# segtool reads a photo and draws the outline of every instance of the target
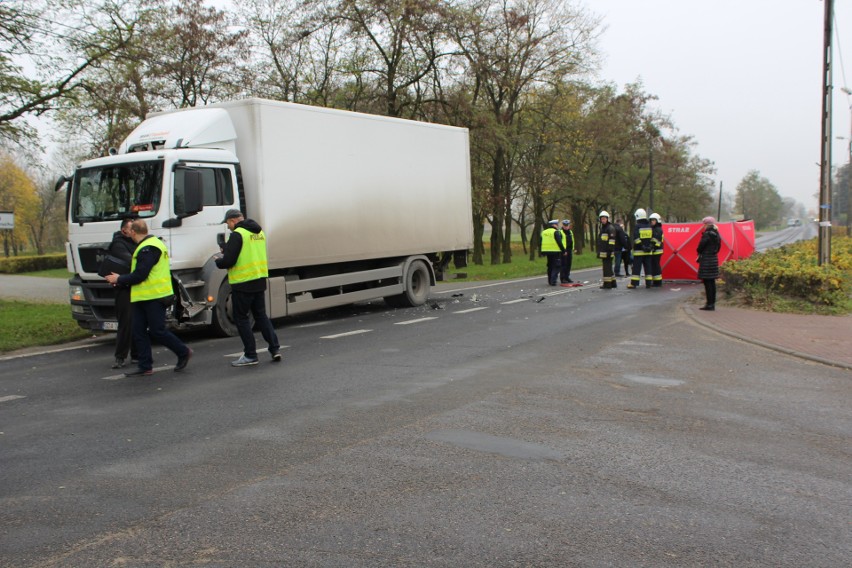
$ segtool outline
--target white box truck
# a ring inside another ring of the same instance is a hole
[[[231,315],[226,271],[216,268],[214,261],[228,229],[221,223],[227,209],[237,208],[262,226],[267,236],[269,265],[268,308],[273,318],[383,297],[391,305],[422,305],[450,259],[461,265],[472,242],[472,211],[468,131],[462,128],[258,99],[248,99],[207,106],[152,114],[131,133],[116,152],[80,164],[71,178],[62,178],[56,188],[67,187],[68,240],[66,245],[72,314],[82,328],[108,330],[116,329],[113,288],[96,274],[112,236],[125,217],[146,219],[151,233],[167,243],[177,298],[172,324],[178,328],[212,325],[221,335],[237,334]]]

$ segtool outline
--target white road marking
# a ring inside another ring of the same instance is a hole
[[[26,398],[26,396],[18,395],[8,395],[10,396],[0,397],[0,403],[4,402],[8,402],[14,400]]]
[[[498,282],[496,283],[484,285],[472,285],[465,288],[459,288],[447,290],[438,290],[433,288],[431,292],[434,294],[441,294],[461,292],[465,291],[504,285],[508,283],[525,282],[541,279],[542,277],[538,276],[529,278]]]
[[[474,308],[452,312],[452,313],[457,314],[465,314],[482,310],[485,310],[489,308],[487,307],[478,307]]]
[[[348,332],[338,334],[326,336],[321,336],[320,339],[333,339],[350,336],[355,335],[372,332],[372,330],[366,329],[362,329],[360,330],[356,330]]]
[[[436,317],[426,317],[422,318],[400,322],[397,322],[393,325],[406,325],[418,323],[432,320],[439,319]]]
[[[101,380],[112,381],[120,380],[124,379],[141,378],[143,379],[147,377],[143,376],[138,376],[127,377],[125,373],[120,373],[122,374],[113,375],[101,378]],[[168,365],[151,369],[155,373],[160,372],[172,369],[175,367],[172,365]],[[131,372],[136,369],[131,368],[128,372]]]
[[[231,358],[238,357],[244,354],[243,351],[228,354],[224,354],[223,357],[227,358]],[[257,353],[268,352],[268,347],[266,348],[256,348]],[[285,349],[289,347],[288,345],[283,345],[279,347],[281,350]]]
[[[503,305],[506,305],[518,303],[531,301],[531,298],[520,298],[522,299],[518,299],[504,302],[500,303]]]

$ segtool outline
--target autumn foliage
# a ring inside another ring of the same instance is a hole
[[[795,304],[798,308],[791,311],[807,310],[824,313],[835,313],[849,310],[852,290],[852,238],[838,235],[832,238],[831,251],[831,264],[818,266],[817,239],[803,241],[756,254],[747,259],[725,263],[722,268],[725,291],[729,297],[735,296],[751,306],[769,309],[777,309],[783,305],[790,306]]]

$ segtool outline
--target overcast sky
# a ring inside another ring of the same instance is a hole
[[[697,154],[716,163],[716,188],[722,180],[725,193],[732,192],[749,170],[757,170],[774,185],[782,196],[792,197],[814,210],[818,204],[822,86],[823,30],[825,4],[823,0],[582,0],[587,8],[603,18],[606,29],[598,44],[605,57],[600,79],[621,86],[641,78],[645,91],[659,97],[654,106],[671,116],[681,134],[693,136],[698,143]],[[852,89],[852,0],[835,0],[833,128],[832,137],[844,136],[846,140],[833,140],[833,165],[842,165],[848,161],[851,98],[840,91],[841,86]],[[845,81],[841,68],[840,56],[845,70]]]

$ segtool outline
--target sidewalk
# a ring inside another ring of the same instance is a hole
[[[9,299],[58,303],[69,303],[69,287],[67,279],[0,274],[0,298]]]
[[[699,310],[697,306],[688,305],[684,307],[685,312],[696,322],[719,332],[748,342],[793,355],[825,364],[852,370],[852,316],[824,316],[775,313],[727,306],[717,304],[716,311],[711,312]]]

